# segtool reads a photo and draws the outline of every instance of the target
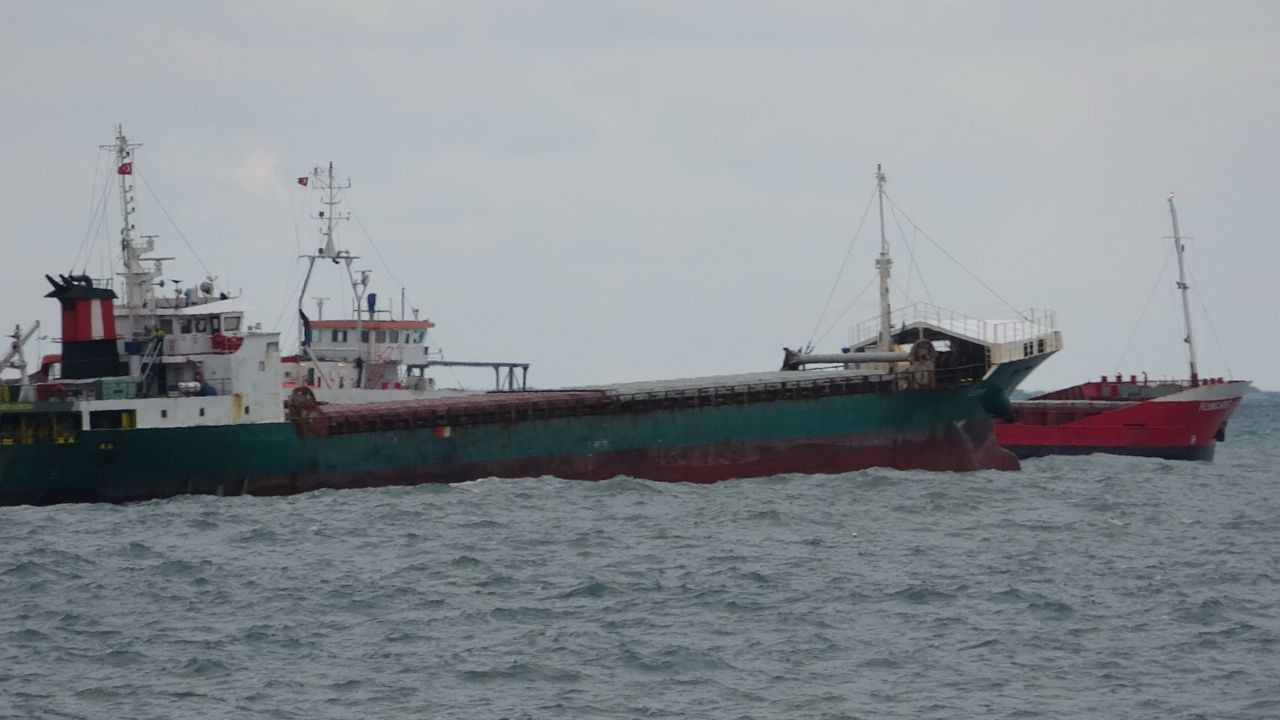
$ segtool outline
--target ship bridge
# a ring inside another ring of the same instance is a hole
[[[927,303],[915,303],[900,308],[890,314],[893,342],[906,351],[919,341],[930,341],[937,352],[940,366],[962,366],[982,364],[988,367],[987,378],[1008,391],[1014,390],[1033,369],[1062,348],[1062,336],[1056,322],[1056,312],[1049,310],[1032,310],[1016,319],[984,320]],[[849,352],[857,353],[876,349],[881,324],[879,318],[872,318],[851,328]]]
[[[428,330],[435,326],[430,320],[397,320],[341,319],[308,321],[311,334],[310,345],[314,354],[321,360],[352,362],[363,356],[365,361],[404,362],[415,356],[425,356],[425,349],[417,349],[422,347]]]

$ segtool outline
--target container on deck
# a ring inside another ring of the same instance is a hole
[[[137,391],[137,383],[133,378],[105,378],[101,380],[101,400],[135,399]]]

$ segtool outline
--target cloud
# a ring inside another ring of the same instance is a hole
[[[275,199],[282,195],[281,173],[277,168],[279,158],[277,153],[256,146],[241,160],[234,173],[233,177],[244,190],[261,199]]]
[[[883,161],[892,198],[956,259],[1000,293],[998,299],[891,214],[888,231],[897,264],[895,307],[920,298],[921,283],[906,281],[916,261],[936,303],[979,317],[1007,317],[1005,303],[1059,309],[1068,348],[1030,380],[1045,390],[1111,370],[1133,334],[1121,371],[1185,374],[1179,302],[1162,264],[1169,251],[1166,192],[1177,190],[1186,234],[1201,238],[1189,256],[1217,328],[1195,319],[1205,373],[1228,357],[1265,388],[1280,387],[1280,340],[1263,332],[1277,305],[1256,290],[1272,286],[1280,257],[1270,203],[1280,151],[1273,128],[1280,101],[1274,33],[1280,5],[1168,2],[1158,16],[1139,6],[1097,2],[1050,7],[954,0],[931,3],[594,3],[587,0],[501,4],[408,1],[185,4],[143,0],[130,6],[34,4],[0,24],[0,67],[0,89],[7,101],[5,158],[22,172],[0,176],[0,194],[13,201],[4,216],[5,283],[0,286],[0,321],[56,320],[56,304],[43,301],[43,273],[72,261],[87,232],[98,256],[114,257],[117,214],[95,211],[101,188],[95,150],[118,121],[145,146],[140,164],[166,205],[163,214],[144,193],[138,226],[163,230],[171,215],[184,232],[164,231],[165,254],[185,256],[184,237],[218,273],[261,305],[263,322],[293,317],[299,250],[315,241],[315,198],[292,182],[312,164],[333,159],[354,182],[348,201],[362,220],[341,230],[386,297],[406,293],[441,325],[433,334],[457,356],[531,359],[543,385],[752,369],[774,364],[777,347],[805,342],[853,235],[854,253],[831,307],[855,307],[826,337],[830,349],[875,303],[854,304],[879,242],[874,213],[857,233]],[[335,278],[307,294],[343,297],[346,280]],[[26,253],[28,237],[47,242],[48,252]]]

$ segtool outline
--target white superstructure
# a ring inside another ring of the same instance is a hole
[[[113,364],[109,349],[93,360],[103,371],[92,376],[68,371],[64,361],[62,377],[44,378],[21,389],[22,399],[29,401],[71,401],[81,417],[82,428],[149,428],[282,422],[284,393],[280,385],[281,361],[278,335],[247,326],[241,301],[217,290],[212,276],[192,288],[170,284],[171,291],[162,295],[162,262],[173,258],[152,257],[156,235],[135,236],[134,175],[137,171],[134,145],[118,130],[113,149],[119,183],[122,221],[121,247],[125,296],[117,305],[110,280],[95,280],[82,275],[50,277],[55,296],[63,304],[63,358],[77,354],[76,344],[115,342],[117,362]],[[104,322],[101,315],[108,307],[114,324]]]

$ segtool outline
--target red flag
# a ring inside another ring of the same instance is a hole
[[[297,178],[297,183],[302,186],[307,187],[309,178],[305,176]]]
[[[120,175],[132,175],[132,162],[126,162],[117,167],[117,173]]]

